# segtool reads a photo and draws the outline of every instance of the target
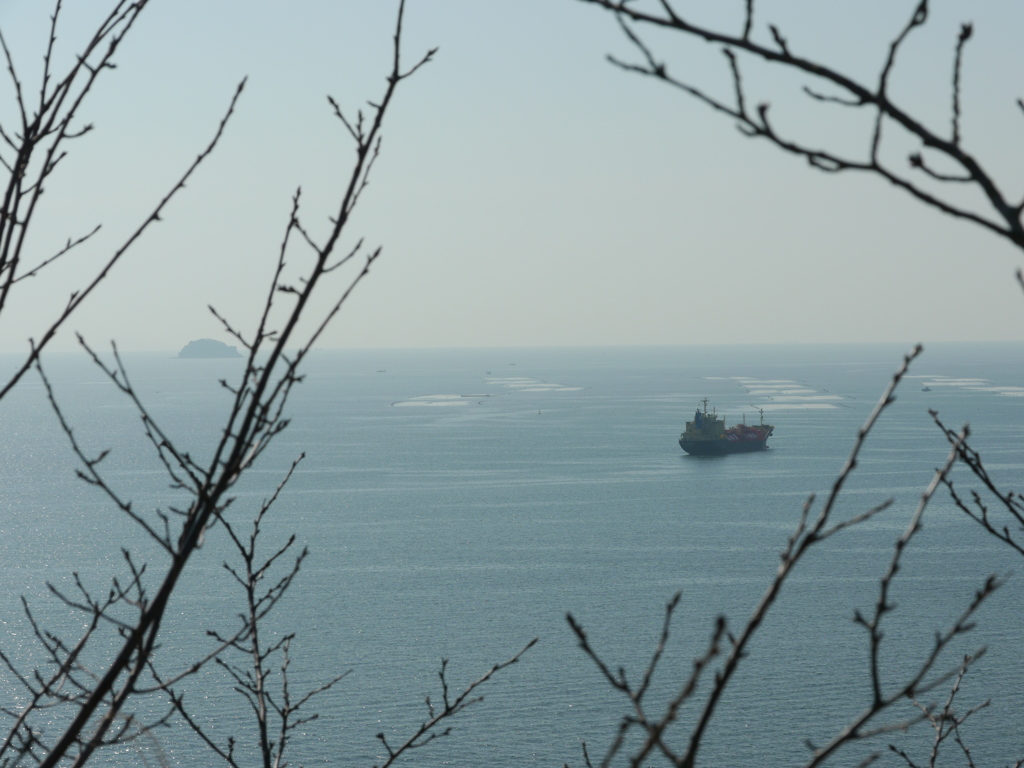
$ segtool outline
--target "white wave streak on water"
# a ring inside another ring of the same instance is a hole
[[[748,393],[753,395],[784,396],[795,396],[815,394],[816,390],[808,388],[787,389],[775,388],[768,388],[758,387],[748,389]]]
[[[734,376],[730,378],[745,389],[748,394],[758,398],[765,397],[770,401],[757,407],[769,411],[812,410],[820,411],[837,408],[832,404],[823,400],[839,400],[843,399],[840,395],[820,393],[815,389],[792,379],[758,379],[748,376]]]
[[[489,377],[484,380],[488,383],[511,387],[526,386],[539,382],[537,380],[529,377]]]
[[[392,403],[393,406],[430,406],[435,407],[442,406],[458,406],[471,402],[473,397],[484,397],[487,395],[475,396],[451,395],[427,395],[414,397],[404,401]]]
[[[836,401],[844,399],[840,396],[834,395],[822,395],[814,394],[812,395],[788,395],[784,397],[778,397],[774,398],[775,401],[782,402],[795,401],[793,402],[816,401]]]
[[[790,386],[798,384],[798,382],[794,380],[766,380],[749,377],[731,377],[731,379],[736,381],[755,384],[759,386],[779,385]]]
[[[580,391],[583,387],[573,387],[555,383],[547,382],[527,377],[488,377],[485,383],[501,386],[523,392],[544,392],[553,391],[557,392],[574,391]]]
[[[758,407],[766,411],[822,411],[837,408],[829,402],[767,402]]]
[[[967,391],[990,392],[1001,396],[1016,397],[1024,397],[1024,387],[999,385],[994,384],[991,380],[982,378],[958,378],[934,375],[917,375],[909,378],[919,379],[923,385],[932,388],[938,387],[957,388]]]
[[[965,387],[964,390],[992,392],[1002,396],[1019,397],[1024,397],[1024,387]]]
[[[437,407],[460,406],[470,402],[479,401],[483,399],[495,397],[494,393],[481,393],[477,394],[437,394],[416,396],[391,404],[397,407]],[[583,387],[575,387],[554,383],[547,383],[531,377],[488,377],[484,382],[508,388],[516,392],[572,392],[581,391]]]
[[[748,377],[731,377],[747,390],[748,394],[760,398],[766,398],[772,402],[758,406],[767,411],[798,409],[814,409],[821,410],[836,408],[831,404],[823,401],[834,401],[841,400],[841,396],[821,394],[815,389],[793,380],[765,380]]]

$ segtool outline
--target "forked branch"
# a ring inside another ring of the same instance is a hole
[[[640,62],[627,62],[609,56],[612,63],[624,69],[661,80],[735,120],[743,135],[765,139],[786,152],[802,157],[811,165],[826,172],[859,171],[877,175],[924,203],[954,217],[966,219],[1024,248],[1024,190],[1019,191],[1020,202],[1012,202],[1000,189],[992,172],[963,148],[961,85],[964,49],[974,30],[971,24],[961,26],[953,57],[951,127],[950,136],[942,135],[891,98],[888,87],[900,51],[907,38],[928,20],[928,0],[919,0],[907,22],[891,42],[876,84],[863,83],[827,64],[804,57],[774,24],[767,25],[772,42],[759,42],[753,25],[754,2],[745,0],[743,30],[735,33],[692,22],[665,0],[643,4],[626,0],[581,0],[612,12],[640,57]],[[738,61],[740,57],[781,67],[807,76],[812,84],[804,85],[804,93],[814,101],[872,113],[872,125],[864,155],[858,158],[781,135],[769,122],[767,101],[750,112]],[[721,47],[727,58],[733,94],[721,98],[672,74],[666,62],[656,56],[640,34],[643,28],[670,31]],[[883,126],[896,125],[917,142],[921,148],[908,154],[909,170],[923,172],[923,180],[889,165],[882,159]],[[956,198],[945,193],[943,183],[965,185],[978,191],[987,208],[987,214],[961,204]],[[941,158],[957,170],[951,173],[935,171],[923,156],[926,152]]]
[[[442,660],[439,676],[442,692],[440,704],[434,702],[429,695],[425,699],[428,715],[413,732],[409,737],[397,744],[390,743],[383,731],[377,734],[377,738],[387,752],[387,758],[373,768],[389,768],[401,757],[410,751],[424,746],[437,739],[449,735],[452,729],[446,722],[470,706],[483,701],[483,696],[476,692],[498,672],[517,663],[524,654],[537,643],[538,639],[534,638],[508,660],[494,665],[481,676],[469,684],[459,693],[455,695],[451,694],[447,677],[448,659]]]

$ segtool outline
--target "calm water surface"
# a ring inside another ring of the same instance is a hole
[[[351,669],[349,677],[319,700],[320,718],[295,738],[291,760],[308,765],[370,766],[382,758],[377,731],[397,742],[425,716],[424,695],[439,698],[439,659],[448,657],[450,682],[463,685],[537,636],[540,644],[483,690],[486,698],[457,720],[452,735],[412,755],[409,766],[581,766],[580,741],[602,755],[629,704],[608,687],[575,644],[563,617],[572,611],[608,663],[638,681],[657,639],[666,601],[678,590],[683,597],[648,704],[657,713],[705,648],[715,617],[723,612],[738,631],[766,586],[807,495],[827,491],[863,422],[905,350],[894,346],[779,347],[325,352],[313,356],[290,407],[293,423],[239,487],[235,519],[250,519],[299,453],[308,453],[265,526],[267,551],[294,533],[312,552],[270,628],[297,633],[291,672],[296,689]],[[935,407],[952,426],[969,421],[992,475],[1017,489],[1024,469],[1024,345],[938,346],[920,358],[868,445],[836,513],[847,517],[892,497],[895,505],[883,515],[822,545],[799,567],[756,641],[708,734],[701,764],[715,766],[799,765],[807,755],[804,739],[825,742],[868,702],[867,638],[851,620],[854,609],[870,610],[894,542],[948,448],[926,412]],[[35,648],[17,604],[22,593],[55,628],[75,627],[46,594],[46,580],[67,587],[73,570],[100,592],[113,573],[123,573],[122,546],[163,569],[151,546],[95,491],[74,478],[74,462],[35,378],[0,405],[4,491],[0,499],[0,574],[4,582],[0,644],[28,662]],[[935,631],[948,626],[989,573],[1019,571],[1019,559],[983,535],[939,493],[893,589],[898,608],[887,621],[882,663],[893,685],[929,647]],[[962,653],[987,643],[990,651],[964,680],[962,707],[994,701],[964,729],[979,765],[1002,765],[1024,755],[1023,589],[1015,575],[979,614],[979,626],[941,664],[953,668]],[[100,374],[77,357],[53,356],[47,365],[76,434],[91,451],[109,446],[108,479],[142,510],[180,502],[143,440],[135,411]],[[239,375],[240,362],[134,355],[127,362],[140,392],[168,433],[197,457],[209,453],[228,401],[216,380]],[[165,638],[166,668],[203,654],[210,628],[230,629],[241,602],[221,564],[230,554],[215,528],[174,600]],[[703,396],[731,422],[763,416],[777,427],[768,452],[720,458],[689,458],[678,448],[677,436]],[[216,672],[190,684],[186,694],[196,714],[220,738],[251,734],[247,705]],[[161,750],[175,766],[215,763],[179,731],[163,731],[106,762],[138,766]],[[927,732],[922,731],[852,748],[834,764],[856,764],[872,749],[894,742],[926,759]],[[908,705],[878,724],[914,714]],[[961,469],[954,477],[964,489],[974,485]],[[901,764],[886,753],[880,765]]]

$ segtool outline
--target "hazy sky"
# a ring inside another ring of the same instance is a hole
[[[611,16],[576,0],[408,0],[405,48],[409,61],[436,44],[438,58],[401,88],[385,129],[383,152],[350,233],[384,249],[384,256],[325,338],[322,347],[410,347],[973,340],[1024,339],[1024,296],[1012,277],[1023,255],[977,227],[944,218],[875,178],[823,174],[761,142],[743,139],[729,121],[665,86],[619,71],[604,61],[605,53],[633,56]],[[326,105],[328,92],[350,111],[383,90],[396,3],[385,0],[153,0],[85,112],[97,130],[76,142],[65,166],[50,183],[32,244],[40,256],[102,222],[91,249],[31,284],[0,325],[0,351],[22,350],[74,287],[140,220],[210,137],[239,79],[250,80],[222,147],[70,325],[99,344],[115,337],[124,349],[177,350],[192,338],[226,338],[206,309],[210,303],[245,328],[265,291],[295,188],[302,184],[307,225],[324,233],[352,156],[351,144]],[[964,145],[990,167],[1012,196],[1022,191],[1024,116],[1014,100],[1024,94],[1024,4],[1012,0],[934,4],[932,20],[909,41],[894,78],[893,94],[937,128],[949,126],[951,56],[960,21],[976,22],[965,60]],[[916,4],[913,0],[759,2],[757,35],[767,40],[766,22],[778,22],[793,49],[874,81],[888,41]],[[838,147],[865,147],[837,107],[805,103],[798,94],[805,80],[747,64],[752,101],[771,100],[777,127],[818,144],[835,135]],[[49,3],[39,0],[0,0],[0,24],[28,83],[41,58]],[[723,95],[729,92],[721,53],[693,40],[663,35],[650,40],[680,76]],[[58,45],[70,56],[102,2],[71,2]],[[709,4],[735,27],[742,0]],[[11,125],[10,85],[3,81],[0,119]],[[70,347],[66,331],[53,348]],[[891,156],[906,155],[898,140]]]

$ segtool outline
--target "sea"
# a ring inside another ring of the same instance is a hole
[[[303,456],[261,523],[258,550],[268,558],[295,537],[264,580],[276,584],[303,547],[309,551],[288,591],[260,627],[265,643],[290,635],[287,683],[291,702],[339,675],[345,678],[304,703],[284,756],[291,766],[374,766],[388,758],[384,744],[401,745],[440,705],[504,661],[538,638],[518,662],[493,674],[431,741],[397,760],[403,766],[571,766],[598,765],[629,718],[660,719],[706,653],[718,616],[737,637],[770,585],[805,504],[817,516],[864,423],[909,347],[875,344],[669,347],[315,351],[285,410],[290,422],[235,488],[227,519],[246,537],[259,510]],[[950,446],[929,411],[957,430],[965,424],[996,486],[1020,491],[1024,474],[1024,343],[928,344],[869,436],[831,514],[837,524],[891,499],[889,509],[812,547],[787,580],[715,709],[697,757],[700,766],[801,766],[871,704],[871,638],[854,616],[872,617],[899,539]],[[48,659],[22,605],[26,600],[42,636],[76,640],[88,617],[53,594],[81,604],[130,579],[127,552],[151,592],[168,566],[165,557],[110,496],[153,523],[189,501],[164,468],[135,403],[83,354],[46,355],[43,366],[64,420],[85,459],[110,450],[99,466],[111,493],[88,483],[38,374],[30,374],[0,405],[0,649],[20,670],[47,669]],[[881,694],[888,696],[912,679],[991,574],[1005,580],[922,678],[936,686],[877,715],[864,730],[883,731],[842,748],[828,765],[855,766],[877,752],[875,765],[898,766],[929,764],[938,731],[927,715],[946,706],[964,656],[975,657],[950,704],[961,716],[978,707],[953,735],[942,729],[937,764],[989,766],[1011,765],[1024,756],[1024,577],[1021,556],[968,518],[939,487],[891,582],[877,650]],[[220,384],[242,376],[242,360],[177,359],[172,353],[130,353],[122,357],[135,393],[164,438],[199,462],[208,461],[224,425],[231,394]],[[190,563],[165,617],[156,664],[167,678],[183,672],[237,626],[245,597],[230,571],[240,563],[223,526],[214,526]],[[212,664],[176,685],[193,719],[221,746],[234,738],[239,765],[258,765],[253,711],[222,665]],[[162,698],[138,698],[128,743],[100,750],[95,765],[223,765],[175,716],[167,726],[139,727],[165,713]],[[695,458],[680,451],[678,436],[703,399],[729,422],[774,424],[766,452]],[[662,738],[682,754],[722,663],[712,660]],[[970,471],[960,465],[951,473],[955,490],[972,505],[972,493],[1019,542],[1024,533]],[[572,632],[566,614],[578,621],[611,677],[650,685],[638,703],[612,685]],[[9,669],[0,669],[2,707],[15,712],[27,698]],[[99,674],[117,639],[109,627],[90,647],[86,662]],[[640,735],[629,729],[613,765],[629,765]],[[668,601],[681,594],[653,672]],[[40,721],[47,739],[60,729],[57,711]],[[280,703],[281,658],[270,680]],[[244,666],[246,656],[227,652],[224,661]],[[655,752],[640,765],[669,765]]]

